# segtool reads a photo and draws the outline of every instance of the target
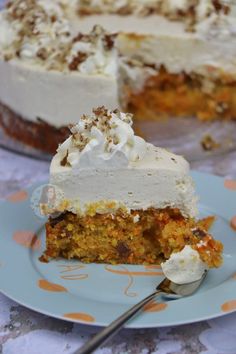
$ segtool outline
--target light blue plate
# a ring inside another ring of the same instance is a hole
[[[0,244],[0,291],[20,304],[37,311],[58,318],[83,323],[103,326],[108,324],[131,306],[153,291],[162,278],[161,270],[157,267],[134,266],[124,265],[113,266],[109,265],[83,264],[77,261],[66,261],[62,260],[43,263],[38,260],[44,249],[44,220],[40,219],[33,213],[30,203],[30,196],[37,186],[33,186],[26,191],[21,191],[0,204],[0,223],[1,227]],[[205,282],[196,294],[190,297],[163,303],[157,300],[127,326],[131,328],[142,328],[178,325],[213,318],[236,310],[236,233],[229,224],[236,213],[236,182],[226,183],[229,188],[225,188],[225,181],[219,177],[193,172],[193,176],[196,183],[197,192],[200,196],[200,208],[201,216],[216,214],[217,218],[212,231],[216,239],[220,239],[224,244],[224,265],[219,269],[210,271]]]

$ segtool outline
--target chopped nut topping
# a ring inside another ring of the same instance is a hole
[[[69,64],[69,69],[73,71],[77,70],[79,65],[80,64],[86,60],[88,56],[86,53],[78,52],[76,58],[75,56]]]
[[[212,3],[217,13],[222,12],[227,15],[230,11],[230,7],[222,2],[223,1],[217,0],[212,0]]]
[[[67,152],[65,156],[61,161],[60,164],[61,166],[65,166],[69,165],[68,158],[69,152],[67,149]]]
[[[88,60],[88,64],[83,67],[83,72],[90,74],[99,73],[103,72],[107,75],[116,75],[116,61],[114,65],[113,63],[116,59],[116,52],[114,48],[115,39],[116,35],[107,33],[101,26],[94,26],[93,30],[88,34],[80,34],[72,36],[71,23],[66,12],[60,0],[55,0],[47,3],[42,1],[32,0],[17,0],[10,1],[2,12],[2,16],[12,30],[12,37],[4,48],[3,53],[4,60],[10,60],[16,57],[22,60],[30,60],[37,64],[42,65],[49,70],[68,71],[80,71],[81,64]]]
[[[107,50],[111,50],[114,46],[114,40],[116,36],[115,34],[110,35],[106,34],[105,34],[103,39],[105,46],[105,47]]]
[[[48,55],[47,49],[45,48],[40,48],[37,53],[37,55],[40,59],[45,60],[47,59]]]
[[[89,116],[83,115],[80,120],[81,121],[80,126],[76,125],[71,125],[70,128],[72,134],[73,144],[81,152],[89,142],[91,138],[90,139],[91,130],[96,127],[100,132],[105,133],[105,142],[104,151],[110,153],[112,149],[120,143],[120,138],[116,132],[117,125],[112,119],[112,115],[115,114],[117,118],[131,126],[132,124],[132,114],[123,114],[118,110],[110,111],[103,106],[93,109],[93,115]],[[66,163],[67,156],[61,162]],[[128,145],[132,147],[132,142],[127,142]]]
[[[87,58],[89,63],[87,71],[88,70],[94,71],[93,66],[95,66],[95,70],[105,72],[106,67],[110,62],[114,56],[115,51],[113,50],[116,36],[115,34],[109,34],[100,26],[96,25],[89,34],[83,34],[79,33],[76,37],[73,38],[70,53],[68,53],[68,58],[69,64],[68,66],[69,70],[79,70],[82,63],[85,63],[86,68]],[[98,52],[105,58],[101,62],[96,59],[96,56]]]
[[[8,2],[6,8],[2,13],[6,21],[8,21],[15,34],[15,39],[8,49],[11,53],[13,57],[25,58],[30,59],[34,58],[40,62],[55,60],[56,54],[61,52],[63,50],[62,45],[67,43],[70,37],[69,22],[66,18],[59,1],[55,1],[48,10],[44,4],[44,3],[33,0],[16,0]]]

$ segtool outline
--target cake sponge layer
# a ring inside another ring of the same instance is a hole
[[[159,264],[170,257],[173,252],[179,252],[187,245],[198,251],[201,259],[210,267],[218,267],[221,263],[222,244],[211,237],[207,231],[215,219],[210,217],[197,222],[193,219],[185,219],[177,209],[168,209],[162,210],[154,209],[134,211],[130,214],[126,214],[121,210],[114,214],[97,214],[93,216],[80,217],[70,213],[61,214],[58,218],[51,218],[46,225],[47,236],[46,241],[47,248],[43,258],[45,259],[61,257],[69,259],[74,258],[79,259],[84,262],[140,264]]]

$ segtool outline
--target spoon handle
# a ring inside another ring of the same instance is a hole
[[[162,291],[158,290],[153,293],[145,298],[128,310],[123,314],[115,320],[107,327],[102,330],[77,351],[73,354],[90,354],[102,344],[104,343],[110,338],[118,332],[128,320],[129,320],[136,314],[147,304],[157,296],[157,294],[162,293],[160,292]]]

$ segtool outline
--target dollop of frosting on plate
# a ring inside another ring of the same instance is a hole
[[[58,147],[58,152],[61,156],[61,165],[68,166],[78,169],[118,169],[127,167],[131,162],[142,160],[146,153],[147,149],[147,144],[144,139],[135,135],[132,126],[132,115],[127,113],[121,113],[119,110],[111,111],[103,107],[92,110],[94,114],[82,116],[79,122],[75,125],[71,127],[71,131],[72,135],[62,144]]]
[[[186,245],[183,250],[179,252],[173,253],[169,259],[161,264],[161,266],[165,276],[170,280],[177,284],[185,284],[193,282],[199,280],[202,276],[206,269],[208,269],[207,265],[201,259],[198,252],[188,245]]]

